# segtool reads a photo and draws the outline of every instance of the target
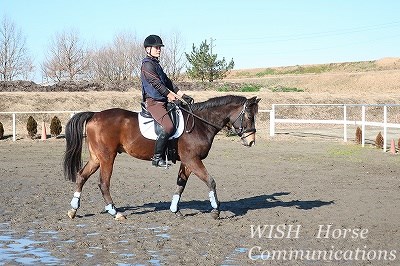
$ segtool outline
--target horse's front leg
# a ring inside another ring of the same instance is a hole
[[[170,207],[171,212],[175,213],[180,216],[182,215],[179,211],[179,204],[181,196],[184,190],[191,172],[185,165],[181,163],[177,179],[177,187],[173,196],[172,199]]]
[[[208,176],[208,179],[207,184],[209,188],[209,198],[212,208],[211,214],[214,219],[218,219],[219,217],[220,212],[219,207],[220,203],[219,203],[216,191],[216,183],[214,179],[210,176]]]
[[[216,189],[216,183],[214,179],[209,175],[203,163],[200,159],[192,161],[189,166],[193,173],[206,183],[209,189],[209,194],[208,194],[211,205],[213,209],[212,208],[211,214],[214,219],[218,219],[220,214],[219,207],[220,204],[218,200]]]

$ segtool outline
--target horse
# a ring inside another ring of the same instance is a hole
[[[126,153],[138,159],[150,161],[154,152],[155,141],[146,138],[140,133],[138,118],[139,113],[119,108],[114,108],[96,112],[87,111],[75,114],[67,123],[65,130],[66,147],[63,166],[65,179],[76,183],[76,188],[71,201],[71,208],[68,212],[68,216],[73,220],[80,205],[80,198],[83,186],[90,176],[100,169],[99,187],[106,205],[105,210],[117,220],[127,219],[115,206],[109,191],[114,162],[118,153]],[[179,214],[179,202],[188,180],[189,176],[193,173],[206,184],[209,190],[209,199],[212,207],[211,214],[213,218],[217,219],[220,213],[215,180],[209,174],[202,161],[206,158],[211,148],[214,138],[218,132],[227,127],[239,136],[243,145],[250,147],[255,143],[255,117],[258,111],[258,102],[262,99],[255,97],[249,98],[233,95],[209,98],[208,101],[191,104],[189,109],[182,106],[182,113],[186,122],[191,121],[190,129],[186,129],[177,140],[177,159],[180,163],[177,180],[177,186],[172,198],[170,209],[175,214]],[[85,137],[89,155],[88,161],[83,167],[82,156],[83,141]]]

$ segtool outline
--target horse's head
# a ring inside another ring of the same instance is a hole
[[[241,137],[242,143],[244,145],[250,147],[255,144],[255,134],[256,130],[255,125],[255,117],[258,111],[258,102],[262,99],[253,97],[246,100],[243,106],[233,115],[231,120],[232,130]]]

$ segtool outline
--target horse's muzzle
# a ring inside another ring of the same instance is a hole
[[[242,144],[247,147],[251,147],[255,145],[255,140],[253,140],[249,142],[248,142],[244,140],[243,139]]]
[[[253,130],[249,130],[245,133],[249,133],[250,134],[245,134],[247,135],[241,137],[242,143],[244,146],[251,147],[254,145],[255,145],[255,131],[256,133],[255,129]]]

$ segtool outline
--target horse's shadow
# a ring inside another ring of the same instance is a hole
[[[280,192],[269,195],[261,195],[235,200],[220,202],[220,211],[226,211],[232,213],[232,215],[228,215],[228,218],[236,217],[245,215],[248,211],[253,210],[266,209],[278,207],[293,207],[304,210],[308,210],[321,207],[327,205],[334,204],[334,201],[308,200],[298,200],[284,201],[278,198],[279,197],[289,195],[291,192]],[[132,214],[145,214],[151,212],[169,210],[170,202],[165,202],[146,203],[140,206],[127,206],[118,208],[120,212],[132,211]],[[179,205],[180,210],[195,210],[195,212],[185,214],[185,216],[193,216],[201,212],[209,212],[211,209],[210,203],[207,199],[202,201],[196,200],[189,201],[182,201]]]

